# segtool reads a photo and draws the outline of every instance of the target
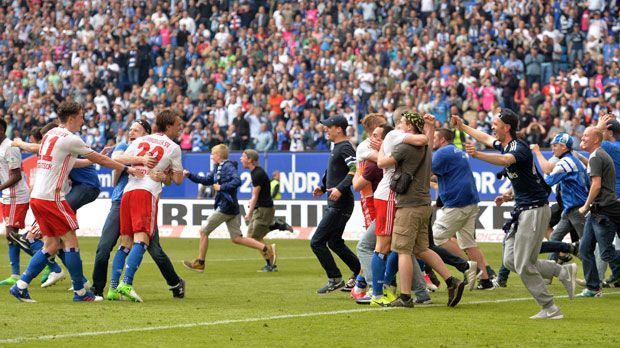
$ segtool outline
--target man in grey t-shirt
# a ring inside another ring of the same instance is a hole
[[[620,202],[616,200],[615,183],[615,170],[613,161],[609,155],[600,147],[603,140],[603,134],[597,129],[589,126],[584,133],[581,144],[582,148],[590,153],[588,170],[591,180],[591,186],[586,203],[578,211],[584,215],[589,211],[591,212],[587,217],[580,245],[580,252],[582,259],[587,288],[577,297],[598,297],[602,296],[601,282],[595,260],[594,253],[596,243],[598,243],[603,261],[608,262],[612,271],[612,275],[608,282],[614,283],[620,280],[620,256],[612,243],[619,227],[614,221],[620,213]]]

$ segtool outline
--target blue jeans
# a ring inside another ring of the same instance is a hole
[[[104,224],[101,237],[97,247],[92,277],[94,290],[101,293],[106,285],[108,265],[110,254],[119,239],[120,233],[120,201],[113,201],[107,218]],[[159,240],[158,229],[156,227],[153,237],[147,249],[169,286],[175,286],[180,282],[180,278],[176,273],[170,260],[161,247]]]
[[[92,202],[98,198],[100,192],[100,188],[78,184],[74,184],[70,190],[64,198],[75,213],[78,209],[87,204]]]
[[[599,290],[601,286],[601,280],[599,276],[594,253],[597,242],[601,252],[601,257],[603,261],[608,262],[612,271],[612,278],[620,277],[620,251],[616,251],[613,243],[617,230],[618,226],[605,215],[591,213],[586,219],[583,236],[580,243],[580,254],[582,259],[583,267],[587,288],[594,291]]]
[[[312,250],[317,257],[328,278],[341,278],[342,275],[329,249],[339,256],[350,269],[354,275],[358,275],[361,269],[360,263],[357,257],[349,248],[345,243],[342,237],[346,224],[351,216],[350,211],[345,211],[341,209],[332,207],[327,207],[321,220],[310,242]]]
[[[553,74],[553,64],[550,62],[545,62],[541,64],[542,71],[541,82],[541,86],[542,86],[546,85],[549,81],[550,78]]]

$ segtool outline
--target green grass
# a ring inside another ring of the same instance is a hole
[[[49,289],[40,289],[38,279],[31,285],[31,296],[39,302],[32,304],[18,302],[8,294],[8,288],[0,288],[0,345],[9,345],[8,339],[26,339],[21,344],[32,346],[111,346],[126,345],[151,346],[300,346],[305,347],[328,346],[334,347],[385,346],[405,347],[416,346],[523,346],[571,346],[612,347],[620,343],[620,289],[607,289],[604,297],[596,299],[578,299],[556,298],[565,315],[565,320],[533,321],[527,318],[540,310],[516,275],[512,274],[508,287],[491,291],[465,292],[462,302],[455,308],[446,307],[445,283],[431,296],[436,305],[405,310],[372,310],[368,307],[356,305],[347,294],[340,292],[319,296],[314,291],[325,282],[325,276],[310,249],[308,241],[278,241],[280,272],[267,274],[256,272],[262,265],[258,252],[235,245],[226,240],[215,240],[211,243],[205,274],[194,273],[181,266],[180,260],[193,258],[197,250],[197,240],[164,239],[163,244],[181,276],[188,282],[186,299],[173,299],[155,264],[147,255],[135,281],[136,290],[146,302],[140,304],[123,302],[71,303],[72,294],[66,290],[71,283],[67,280]],[[97,238],[81,238],[81,247],[85,273],[90,278]],[[497,244],[485,244],[483,249],[495,268],[499,265],[501,246]],[[120,330],[133,329],[137,331],[89,336],[75,336],[82,333]],[[565,297],[565,290],[555,279],[549,290],[556,295]],[[8,261],[0,264],[0,276],[9,275]],[[0,258],[6,261],[6,243],[0,243]],[[156,327],[189,324],[181,329]],[[65,335],[61,337],[41,339],[42,335]],[[29,260],[22,256],[22,270]],[[350,311],[336,314],[317,314],[337,311]],[[307,313],[312,316],[294,316]],[[293,317],[269,318],[287,315]],[[361,309],[367,312],[351,312]]]

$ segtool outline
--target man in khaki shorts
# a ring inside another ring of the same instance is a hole
[[[438,212],[437,217],[432,229],[435,244],[447,249],[456,255],[462,255],[462,249],[466,252],[469,259],[475,262],[474,268],[477,266],[482,272],[477,290],[491,290],[495,288],[486,270],[487,263],[484,255],[477,245],[475,238],[475,226],[479,211],[479,198],[473,174],[466,153],[458,148],[453,143],[454,135],[451,130],[442,127],[436,131],[433,144],[434,150],[432,162],[432,171],[437,178],[439,195],[444,207]],[[475,283],[475,273],[471,272],[472,278],[467,280],[469,289],[473,290]],[[457,237],[457,244],[450,239],[455,236]]]
[[[259,242],[251,238],[243,237],[240,227],[241,225],[241,218],[237,196],[237,189],[242,184],[237,170],[237,162],[228,160],[228,149],[225,145],[221,144],[213,147],[211,157],[215,165],[214,170],[210,172],[205,176],[195,175],[184,169],[184,176],[188,178],[192,181],[207,186],[212,186],[217,193],[215,197],[214,208],[214,212],[208,217],[206,225],[201,229],[199,249],[199,257],[193,261],[184,261],[183,264],[186,268],[200,273],[204,272],[206,255],[208,247],[208,237],[221,223],[226,223],[231,239],[233,243],[242,245],[259,250],[265,258],[273,262],[275,258],[269,246]]]
[[[400,144],[395,147],[388,159],[397,167],[395,173],[411,174],[411,182],[403,192],[396,192],[396,212],[393,229],[391,249],[398,253],[398,262],[400,277],[400,296],[388,305],[392,307],[413,307],[413,301],[411,297],[411,290],[413,269],[412,254],[421,259],[439,273],[445,279],[448,289],[448,306],[456,306],[460,300],[465,284],[457,278],[453,277],[447,267],[438,255],[429,248],[428,231],[428,226],[431,214],[430,180],[431,174],[432,145],[434,136],[434,118],[431,114],[423,117],[416,113],[405,112],[402,116],[398,126],[402,130],[408,133],[426,134],[430,143],[426,146],[414,146],[406,144]],[[379,161],[383,162],[386,158],[383,151],[379,151]]]
[[[275,213],[275,209],[271,194],[271,187],[268,175],[258,164],[259,156],[257,151],[249,149],[244,151],[240,159],[244,168],[251,170],[252,187],[253,185],[252,194],[249,204],[248,211],[245,217],[245,221],[248,226],[248,237],[253,239],[265,245],[264,238],[271,230],[270,226],[272,223]],[[263,272],[277,272],[275,243],[270,245],[273,258],[265,257],[266,265],[260,270]]]

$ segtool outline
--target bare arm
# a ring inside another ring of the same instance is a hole
[[[77,159],[74,165],[74,168],[84,168],[89,166],[93,164],[90,160],[86,159]]]
[[[383,145],[382,145],[379,151],[377,161],[377,165],[378,167],[383,169],[387,168],[396,164],[396,160],[390,156],[386,156],[383,150]]]
[[[360,191],[370,184],[370,182],[363,178],[364,177],[360,174],[354,176],[352,184],[355,191]]]
[[[588,165],[588,158],[587,158],[577,151],[573,151],[572,153],[580,160],[585,167],[589,166]]]
[[[532,152],[533,152],[536,157],[539,164],[542,170],[545,174],[550,174],[555,166],[556,165],[552,163],[547,160],[543,155],[538,145],[531,145]]]
[[[119,162],[113,160],[108,157],[93,151],[90,153],[83,156],[92,162],[114,170],[122,171],[125,170],[126,166]],[[142,178],[144,174],[135,169],[136,168],[127,167],[127,171],[130,175],[134,175]]]
[[[13,186],[19,182],[22,178],[21,172],[21,168],[17,168],[15,169],[11,169],[9,172],[9,177],[7,181],[3,183],[0,184],[0,191],[5,190],[3,189],[9,188]]]
[[[40,148],[40,144],[36,144],[24,142],[21,138],[17,138],[15,139],[14,139],[11,145],[12,146],[17,147],[24,151],[31,153],[38,153],[38,152]]]
[[[495,154],[477,151],[475,147],[471,144],[466,144],[465,146],[468,154],[473,157],[492,164],[500,166],[508,166],[516,162],[516,158],[511,154]]]
[[[425,134],[407,134],[403,140],[403,144],[404,143],[416,146],[424,146],[428,144],[430,138]]]
[[[451,119],[453,126],[473,137],[473,138],[482,143],[488,147],[492,147],[496,139],[490,135],[478,130],[464,124],[463,124],[462,120],[459,116],[453,115]]]
[[[116,161],[126,165],[137,164],[142,164],[148,167],[154,167],[157,163],[156,157],[150,156],[141,156],[125,155],[122,151],[118,151],[112,154],[112,159]]]
[[[249,203],[248,211],[245,218],[246,222],[250,220],[252,216],[261,190],[261,186],[254,186],[252,190],[252,195],[250,200]]]

